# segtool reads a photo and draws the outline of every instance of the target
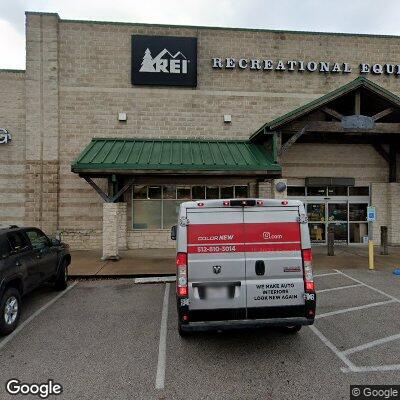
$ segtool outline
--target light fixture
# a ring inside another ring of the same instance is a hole
[[[225,114],[224,117],[224,123],[231,123],[232,119],[232,116],[229,114]]]
[[[127,120],[127,113],[125,112],[120,112],[118,115],[118,120],[121,122],[126,122]]]

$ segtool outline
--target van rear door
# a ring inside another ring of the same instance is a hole
[[[242,208],[213,208],[207,207],[203,209],[187,209],[187,217],[189,221],[187,229],[188,274],[190,308],[190,320],[217,320],[240,319],[245,318],[246,312],[246,300],[244,238],[243,213]]]
[[[261,318],[288,317],[304,315],[304,286],[301,247],[301,238],[298,207],[264,207],[244,208],[244,221],[246,261],[247,309],[247,318]]]

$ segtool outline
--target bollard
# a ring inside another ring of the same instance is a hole
[[[381,255],[388,255],[388,230],[387,226],[381,226]]]
[[[334,256],[334,227],[331,225],[329,225],[328,230],[328,236],[327,255],[329,256]]]
[[[371,270],[371,271],[375,269],[374,266],[374,245],[372,240],[371,239],[368,243],[368,247],[369,261],[369,270]]]

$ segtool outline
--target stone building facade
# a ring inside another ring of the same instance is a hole
[[[84,179],[71,172],[71,165],[93,138],[195,139],[246,140],[264,124],[327,94],[358,77],[360,63],[399,65],[400,41],[399,37],[196,27],[63,20],[56,14],[27,12],[26,17],[26,71],[0,70],[0,128],[6,128],[12,135],[12,142],[0,146],[0,224],[37,225],[50,234],[60,231],[73,248],[100,248],[103,243],[103,226],[112,226],[121,248],[172,247],[167,228],[134,229],[132,188],[125,192],[121,202],[104,208],[103,200]],[[368,204],[377,207],[377,222],[369,225],[369,236],[378,241],[380,225],[388,225],[390,242],[400,244],[399,182],[388,182],[388,162],[370,144],[297,142],[289,148],[279,160],[288,188],[305,186],[306,177],[352,177],[356,187],[368,187]],[[197,37],[197,86],[192,88],[173,86],[138,86],[131,83],[132,35]],[[273,60],[337,61],[349,63],[352,72],[324,73],[308,71],[286,71],[244,68],[214,68],[212,60],[216,58],[246,59]],[[220,185],[248,185],[248,195],[271,197],[274,193],[274,181],[268,175],[263,179],[232,178],[229,182],[221,175]],[[392,74],[370,72],[367,78],[395,95],[400,95],[399,79],[395,69]],[[107,180],[102,177],[95,179],[100,188],[107,189]],[[118,115],[126,112],[127,121],[119,122]],[[224,122],[224,115],[231,115],[231,123]],[[112,213],[120,215],[113,221]]]

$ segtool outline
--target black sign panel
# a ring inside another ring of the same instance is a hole
[[[188,86],[193,87],[197,86],[197,38],[189,37],[155,36],[132,35],[132,84],[137,85],[157,85],[180,86]]]

